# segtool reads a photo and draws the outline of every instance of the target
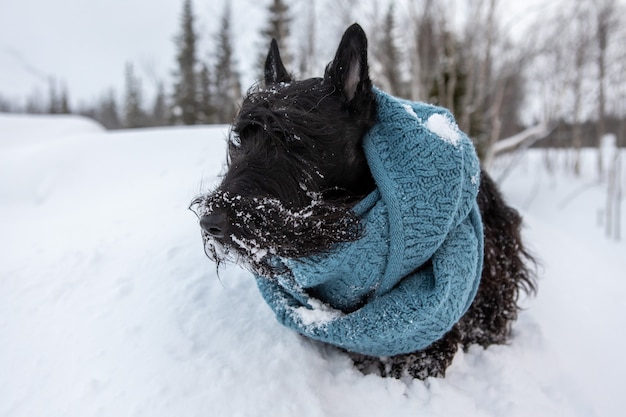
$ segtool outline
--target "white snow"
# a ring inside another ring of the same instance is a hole
[[[455,122],[448,117],[442,114],[434,113],[428,119],[425,124],[425,127],[437,135],[443,140],[455,146],[457,146],[461,136],[458,127]]]
[[[542,262],[538,297],[526,301],[509,345],[459,352],[445,379],[402,381],[361,375],[341,353],[304,338],[279,325],[259,295],[251,275],[238,267],[226,267],[218,276],[214,265],[205,257],[196,216],[186,209],[193,198],[218,180],[225,154],[227,127],[176,128],[108,133],[86,121],[61,117],[39,124],[39,119],[0,115],[0,416],[113,416],[418,416],[621,416],[626,405],[622,382],[626,371],[626,314],[626,244],[606,240],[597,224],[604,201],[604,186],[594,181],[595,153],[585,152],[584,175],[578,180],[557,169],[552,177],[543,166],[544,152],[532,150],[502,183],[506,195],[526,216],[526,240]],[[562,167],[567,155],[554,154]]]
[[[102,133],[105,129],[96,122],[92,120],[81,116],[73,115],[60,116],[42,115],[25,115],[0,113],[0,151],[4,152],[6,149],[31,147],[52,139],[62,139],[76,134],[80,134],[84,136],[89,133]],[[46,135],[41,135],[43,131]]]
[[[268,254],[269,250],[265,248],[260,248],[258,243],[254,239],[249,241],[245,241],[240,239],[234,235],[230,235],[233,242],[252,256],[258,262]]]
[[[419,118],[413,109],[411,105],[407,104],[403,104],[403,107],[405,110],[409,115],[417,120],[421,120]]]
[[[317,328],[322,327],[335,320],[344,316],[342,311],[334,309],[330,306],[314,298],[308,298],[307,301],[311,308],[301,307],[291,309],[304,326]]]

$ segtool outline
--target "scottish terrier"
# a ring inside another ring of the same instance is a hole
[[[294,81],[282,63],[276,41],[272,41],[266,61],[264,86],[255,86],[247,94],[229,134],[227,169],[217,189],[194,200],[191,207],[199,217],[206,254],[218,264],[229,259],[242,264],[259,276],[269,280],[286,273],[289,267],[275,259],[300,259],[331,252],[339,245],[361,239],[364,231],[352,207],[377,188],[362,147],[363,137],[377,122],[377,110],[373,86],[368,74],[367,39],[361,27],[356,24],[346,30],[334,58],[328,65],[322,78]],[[518,299],[521,292],[534,293],[533,258],[525,248],[520,235],[521,216],[504,202],[495,184],[487,174],[481,171],[477,201],[484,229],[484,258],[480,284],[472,304],[459,321],[441,338],[422,350],[382,358],[347,351],[359,370],[399,378],[407,375],[421,379],[432,376],[443,377],[459,347],[466,349],[473,344],[484,346],[506,343],[519,310]]]

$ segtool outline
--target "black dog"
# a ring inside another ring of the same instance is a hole
[[[361,147],[361,139],[376,121],[376,106],[368,71],[366,37],[359,25],[353,25],[345,33],[333,60],[326,69],[324,77],[294,81],[284,67],[275,40],[271,45],[265,68],[265,86],[249,92],[233,125],[228,148],[228,169],[220,186],[214,192],[193,201],[192,207],[199,216],[206,253],[218,263],[228,259],[243,263],[257,274],[270,278],[285,271],[271,260],[275,257],[299,258],[329,251],[338,243],[358,239],[362,233],[357,216],[349,209],[376,187]],[[444,376],[459,346],[501,344],[506,342],[519,309],[517,302],[520,291],[535,292],[535,283],[528,265],[534,261],[525,249],[520,236],[521,219],[518,213],[504,202],[493,181],[482,172],[478,204],[483,218],[485,243],[484,266],[479,290],[470,308],[458,323],[441,339],[422,351],[386,358],[378,358],[350,353],[356,365],[362,371],[374,370],[385,376],[400,377],[407,374],[422,379],[431,376]]]

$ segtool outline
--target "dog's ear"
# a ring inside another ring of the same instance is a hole
[[[367,38],[361,26],[355,23],[346,30],[338,47],[335,57],[326,69],[324,80],[326,82],[333,83],[337,92],[341,93],[345,103],[349,106],[356,105],[371,96],[372,85],[368,74],[369,72],[367,58]]]
[[[278,46],[276,39],[272,39],[269,51],[265,63],[264,73],[265,77],[265,85],[267,86],[279,83],[287,83],[291,82],[291,77],[285,68],[281,58]]]

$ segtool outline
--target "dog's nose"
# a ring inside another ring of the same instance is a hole
[[[225,213],[212,213],[201,217],[200,221],[200,225],[204,231],[205,231],[210,235],[215,238],[223,238],[225,235],[228,228],[228,219]]]

